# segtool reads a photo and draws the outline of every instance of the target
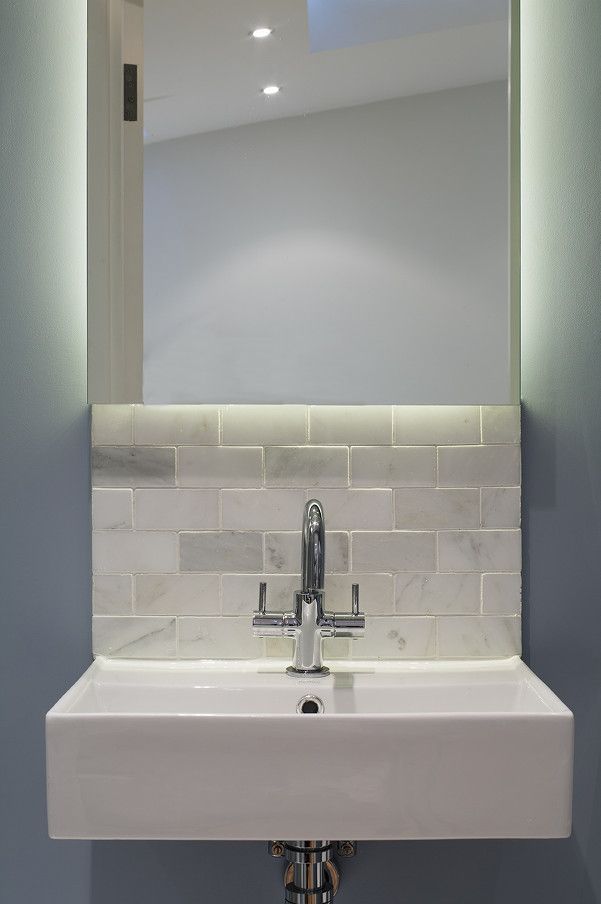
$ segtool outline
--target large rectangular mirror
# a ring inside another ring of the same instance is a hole
[[[488,404],[516,401],[515,301],[510,293],[509,166],[509,0],[143,0],[144,85],[143,394],[144,402]]]

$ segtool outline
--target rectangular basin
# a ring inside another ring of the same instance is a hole
[[[98,659],[47,715],[47,765],[49,832],[55,838],[254,840],[306,838],[357,839],[544,838],[567,836],[570,832],[573,747],[572,714],[520,659],[472,662],[332,663],[332,674],[324,678],[291,678],[284,673],[285,662],[149,662]],[[317,714],[297,713],[298,702],[306,695],[319,696],[325,711]]]

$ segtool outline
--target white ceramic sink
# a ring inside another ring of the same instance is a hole
[[[291,678],[284,673],[285,662],[148,662],[98,659],[47,715],[48,806],[50,835],[60,838],[267,840],[271,838],[390,839],[561,837],[570,833],[573,744],[571,711],[518,659],[479,662],[331,663],[332,674],[325,678]],[[298,700],[309,693],[320,696],[326,711],[315,715],[296,713]]]

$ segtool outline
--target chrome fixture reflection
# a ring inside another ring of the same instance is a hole
[[[317,675],[327,675],[329,671],[322,663],[322,637],[361,637],[365,627],[365,617],[359,610],[359,584],[352,584],[352,609],[350,613],[336,614],[324,612],[325,556],[325,522],[322,504],[314,498],[306,504],[303,517],[301,556],[302,586],[300,591],[294,594],[294,611],[290,613],[268,612],[266,604],[266,584],[261,582],[259,586],[259,610],[253,614],[253,630],[256,637],[291,636],[295,640],[293,663],[287,670],[288,674],[295,676],[306,674]]]
[[[284,876],[285,896],[285,904],[331,904],[340,884],[340,873],[334,859],[335,854],[344,858],[355,857],[357,849],[356,841],[335,842],[323,840],[294,840],[290,841],[269,841],[268,850],[272,857],[285,859],[288,863]]]

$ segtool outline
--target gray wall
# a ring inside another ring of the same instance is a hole
[[[45,823],[44,713],[90,661],[90,633],[88,415],[86,404],[85,167],[85,3],[80,0],[0,0],[0,623],[0,728],[0,836],[1,840],[0,901],[5,904],[82,904],[89,899],[90,844],[57,845],[48,839]]]
[[[512,402],[509,339],[507,171],[507,83],[496,82],[240,127],[153,144],[145,148],[144,331],[144,401],[149,402],[283,402],[314,403],[491,404]],[[320,367],[306,368],[307,348]]]
[[[50,842],[45,837],[42,714],[89,660],[87,441],[83,396],[84,362],[82,286],[71,268],[81,255],[81,200],[73,190],[73,171],[80,172],[64,135],[82,129],[82,112],[65,79],[84,43],[79,31],[82,4],[77,0],[55,0],[51,7],[34,0],[0,1],[1,117],[12,125],[2,133],[1,158],[0,302],[2,306],[0,403],[2,422],[2,670],[2,770],[0,901],[4,904],[194,904],[207,901],[258,904],[280,900],[277,865],[265,858],[263,845],[233,845]],[[527,189],[524,229],[524,391],[527,409],[525,431],[527,644],[534,667],[575,711],[577,731],[574,836],[566,841],[381,844],[363,845],[360,858],[347,866],[340,902],[425,904],[597,904],[601,901],[601,793],[598,774],[601,739],[601,681],[600,490],[601,434],[599,337],[601,333],[601,175],[596,160],[601,124],[601,7],[599,0],[525,0],[523,4],[526,54],[524,160]],[[25,94],[30,102],[25,113],[14,102]],[[67,115],[63,102],[75,102]]]

